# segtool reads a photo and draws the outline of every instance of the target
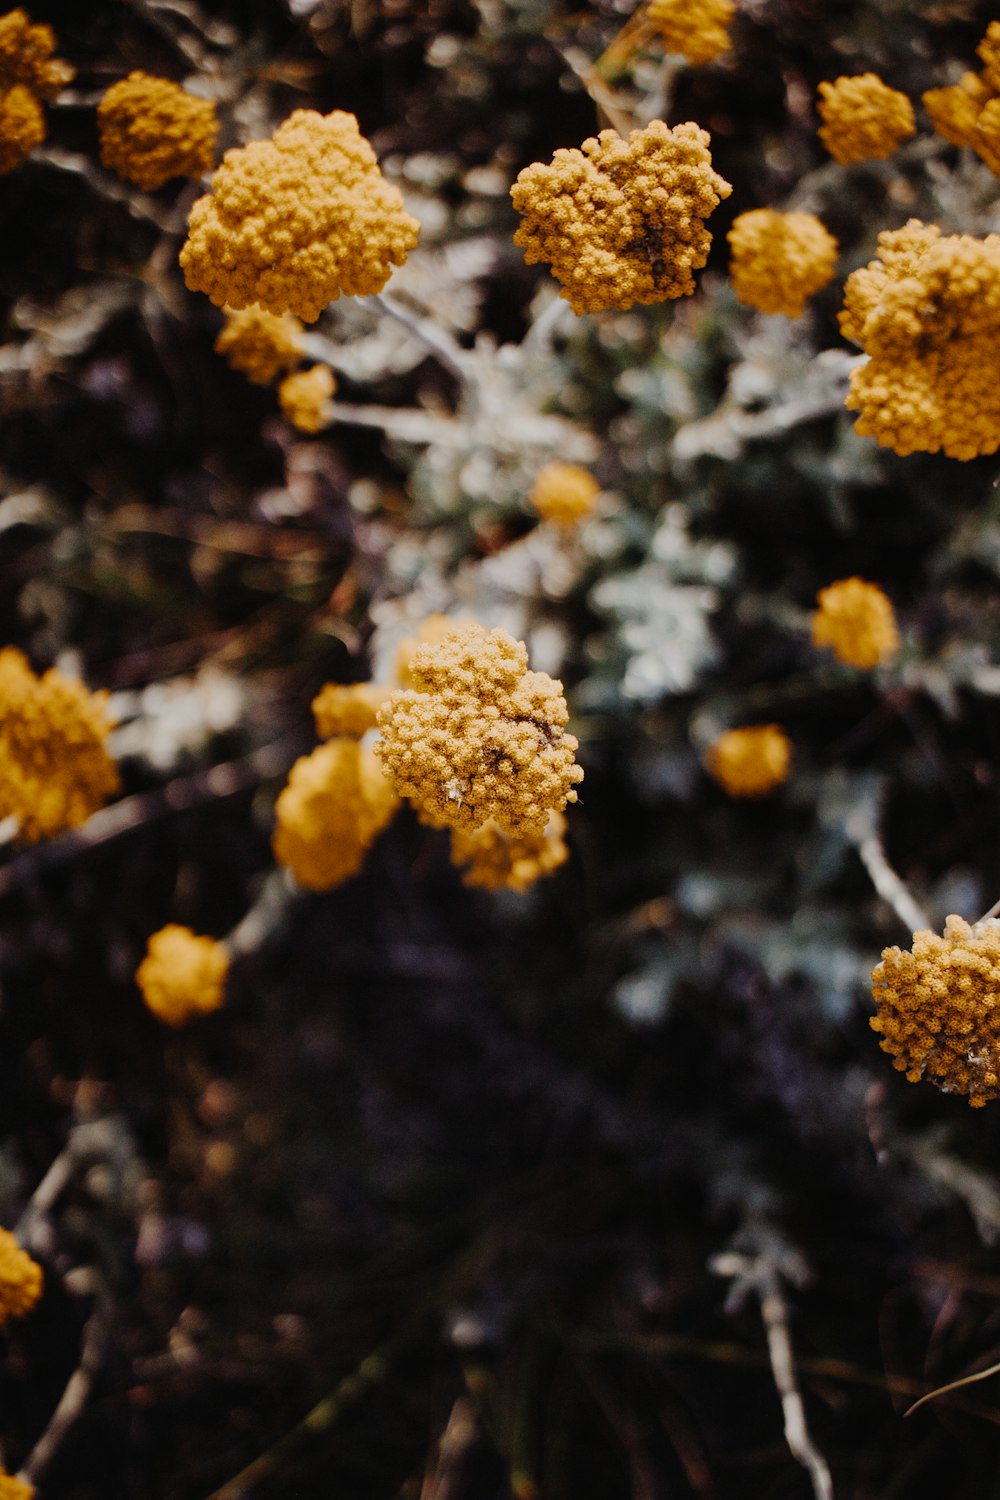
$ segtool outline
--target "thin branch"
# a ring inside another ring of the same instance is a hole
[[[84,1409],[96,1375],[102,1363],[110,1326],[111,1302],[106,1292],[99,1290],[94,1308],[84,1327],[79,1365],[70,1377],[48,1425],[33,1448],[18,1477],[34,1487],[39,1480]]]
[[[904,925],[911,933],[931,927],[930,919],[887,860],[880,838],[876,832],[870,830],[860,836],[852,835],[859,855],[870,877],[878,895],[890,905]]]
[[[1000,1363],[995,1363],[985,1369],[955,1380],[924,1394],[903,1413],[904,1417],[908,1417],[926,1403],[938,1397],[1000,1373]]]
[[[99,195],[124,206],[132,217],[152,223],[163,233],[174,232],[172,221],[164,216],[155,200],[126,186],[108,173],[100,171],[89,157],[52,147],[39,147],[32,152],[31,161],[44,164],[74,175],[82,176]]]
[[[468,362],[463,349],[447,332],[429,319],[422,318],[412,313],[388,293],[378,293],[362,299],[366,304],[381,313],[394,319],[432,352],[442,365],[463,384],[469,377]]]

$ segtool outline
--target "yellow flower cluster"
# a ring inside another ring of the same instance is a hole
[[[840,322],[843,335],[861,345],[870,358],[852,373],[846,406],[861,413],[855,429],[904,455],[919,451],[938,452],[963,460],[995,452],[1000,445],[1000,383],[995,379],[1000,350],[1000,237],[942,236],[939,227],[912,219],[902,230],[883,232],[878,239],[878,258],[848,277]]]
[[[330,683],[324,686],[311,704],[318,736],[323,740],[338,736],[360,738],[376,725],[377,711],[392,691],[390,687],[370,682],[362,682],[348,685]]]
[[[710,747],[706,759],[706,765],[709,772],[732,798],[752,798],[765,795],[788,778],[792,745],[783,730],[774,724],[741,727],[724,732]]]
[[[937,133],[953,145],[973,148],[995,175],[1000,175],[1000,21],[992,21],[976,51],[985,67],[978,73],[967,71],[956,85],[928,91],[921,97]]]
[[[399,809],[399,798],[386,779],[371,747],[363,747],[355,737],[343,736],[333,738],[294,764],[287,784],[277,799],[273,848],[277,860],[291,871],[299,885],[311,891],[329,891],[358,872],[371,845]]]
[[[971,925],[956,915],[947,918],[943,937],[927,929],[913,933],[912,951],[886,947],[871,979],[877,1014],[869,1023],[881,1035],[880,1048],[893,1058],[893,1066],[914,1083],[925,1077],[944,1091],[967,1095],[970,1106],[979,1107],[1000,1093],[1000,941],[1000,921],[993,919]]]
[[[397,647],[393,671],[394,680],[400,687],[411,688],[416,686],[412,674],[412,668],[417,651],[423,646],[437,644],[454,630],[469,627],[480,628],[479,623],[470,616],[451,616],[440,613],[432,613],[421,621],[414,636],[404,638]]]
[[[41,1297],[43,1288],[43,1273],[41,1267],[22,1249],[13,1235],[5,1229],[0,1229],[0,1326],[12,1319],[23,1317],[34,1307]]]
[[[107,90],[97,109],[101,162],[124,180],[151,192],[175,176],[199,177],[212,169],[219,126],[214,102],[192,95],[172,81],[136,70]]]
[[[479,828],[490,818],[511,835],[538,835],[544,831],[550,812],[578,799],[575,787],[584,774],[574,762],[577,740],[565,732],[568,711],[561,684],[546,674],[527,670],[527,648],[503,630],[471,626],[450,631],[438,644],[419,647],[409,669],[414,688],[395,691],[379,711],[378,722],[383,738],[375,747],[385,769],[401,794],[412,800],[426,821],[463,830]]]
[[[896,653],[900,643],[893,607],[885,593],[876,585],[855,577],[838,581],[818,592],[819,608],[812,617],[811,642],[818,647],[832,647],[837,660],[847,665],[865,669],[874,668]]]
[[[332,421],[331,399],[336,388],[335,376],[327,365],[317,364],[306,370],[287,375],[278,387],[278,397],[284,416],[299,430],[312,435],[320,431]]]
[[[0,1468],[0,1500],[33,1500],[36,1493],[35,1489],[29,1484],[21,1481]]]
[[[913,135],[916,129],[913,107],[906,95],[888,86],[873,71],[860,75],[839,77],[832,82],[820,82],[818,110],[824,123],[817,134],[829,153],[840,164],[849,164],[868,159],[884,159],[894,151],[902,140]]]
[[[211,192],[196,201],[189,216],[189,234],[179,257],[188,288],[206,293],[216,305],[244,308],[256,303],[278,315],[289,310],[307,322],[314,322],[326,306],[342,294],[367,295],[381,290],[395,265],[400,265],[417,242],[419,223],[404,210],[401,193],[383,179],[372,147],[360,133],[355,116],[339,110],[325,116],[310,110],[297,110],[277,130],[272,138],[227,151],[214,177]]]
[[[687,295],[694,291],[693,271],[705,265],[712,237],[703,222],[733,189],[712,167],[708,133],[691,122],[669,128],[658,119],[642,130],[632,131],[627,141],[612,129],[584,141],[581,149],[558,148],[550,164],[536,163],[522,170],[511,190],[512,202],[523,218],[513,242],[524,250],[527,263],[547,262],[563,287],[562,295],[578,314],[613,308],[621,310]]]
[[[56,96],[74,77],[74,68],[52,55],[57,41],[50,26],[32,23],[28,14],[20,7],[0,17],[0,175],[9,172],[21,164],[35,147],[43,141],[46,133],[43,102]]]
[[[169,923],[149,938],[146,955],[137,969],[135,978],[147,1006],[163,1023],[179,1027],[195,1016],[217,1010],[223,1005],[225,984],[230,966],[230,956],[224,944],[206,936],[197,935],[189,927]]]
[[[667,51],[682,56],[695,65],[708,63],[730,47],[729,27],[736,11],[732,0],[650,0],[647,14],[650,22],[656,29]]]
[[[279,374],[297,364],[303,352],[301,322],[289,313],[276,315],[254,304],[246,309],[224,308],[224,324],[215,341],[214,350],[225,357],[232,368],[246,375],[253,384],[267,385]]]
[[[451,861],[458,867],[466,866],[462,882],[468,886],[494,890],[505,888],[521,893],[542,878],[551,874],[567,861],[569,852],[565,842],[566,820],[562,812],[552,811],[542,833],[514,835],[507,832],[492,819],[476,829],[451,829]]]
[[[580,466],[556,461],[546,465],[536,474],[528,499],[542,519],[567,528],[574,527],[590,515],[601,488],[589,471]]]
[[[741,214],[735,220],[727,236],[732,253],[730,272],[733,289],[741,301],[766,313],[780,313],[793,318],[801,315],[809,298],[834,278],[839,244],[816,216],[803,211],[783,212],[762,208]]]
[[[52,668],[38,679],[23,656],[16,648],[0,649],[0,820],[12,816],[18,820],[18,839],[32,843],[80,825],[119,789],[117,768],[104,746],[111,726],[105,710],[106,694],[90,694],[84,686]]]

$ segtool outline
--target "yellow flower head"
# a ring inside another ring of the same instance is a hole
[[[289,310],[310,324],[340,294],[367,295],[381,291],[394,266],[402,264],[417,242],[419,223],[404,210],[401,193],[383,179],[372,148],[360,133],[355,115],[338,110],[325,117],[312,110],[297,110],[277,130],[272,138],[227,151],[213,179],[211,192],[194,203],[189,218],[189,234],[179,258],[188,288],[206,293],[216,305],[241,309],[256,303],[277,315]]]
[[[281,372],[292,368],[301,358],[303,351],[301,322],[288,312],[279,316],[255,305],[244,309],[224,309],[225,322],[216,339],[214,347],[216,352],[225,356],[230,366],[246,375],[253,384],[267,385]]]
[[[370,681],[347,685],[327,683],[311,704],[318,736],[323,740],[338,736],[345,736],[358,739],[375,726],[378,709],[391,693],[391,688]]]
[[[489,631],[476,626],[451,631],[437,644],[418,648],[409,671],[414,688],[395,691],[379,711],[378,722],[383,738],[374,748],[392,781],[433,823],[465,830],[479,828],[491,817],[510,835],[542,834],[550,812],[578,799],[575,787],[584,774],[574,762],[577,740],[564,731],[569,715],[561,684],[546,674],[527,670],[527,648],[500,628]]]
[[[43,1273],[41,1268],[20,1246],[12,1234],[4,1229],[0,1229],[0,1326],[12,1319],[23,1317],[34,1307],[41,1297],[43,1288]]]
[[[647,17],[656,29],[667,51],[682,56],[695,65],[707,63],[728,50],[731,44],[728,29],[736,12],[732,0],[650,0]]]
[[[19,1480],[0,1468],[0,1500],[34,1500],[36,1493],[35,1489],[29,1484]]]
[[[944,1091],[967,1095],[970,1106],[979,1107],[1000,1093],[1000,921],[992,919],[972,925],[955,915],[947,917],[943,937],[927,929],[913,933],[912,950],[887,947],[872,974],[872,989],[877,1013],[869,1025],[882,1036],[879,1046],[893,1058],[893,1066],[914,1083],[925,1077]]]
[[[522,170],[511,190],[512,202],[524,219],[513,240],[525,253],[526,263],[547,262],[563,287],[562,295],[579,315],[613,307],[621,310],[687,295],[694,291],[693,271],[705,265],[712,237],[703,222],[732,189],[712,168],[708,133],[691,122],[669,128],[659,119],[642,130],[632,131],[627,141],[610,129],[584,141],[581,149],[558,148],[550,164],[536,163]]]
[[[45,24],[33,24],[24,9],[20,7],[0,16],[0,89],[8,89],[16,85],[23,85],[39,100],[53,99],[75,76],[75,69],[63,60],[53,56],[56,39],[51,27]]]
[[[706,765],[709,772],[732,798],[755,798],[766,794],[788,778],[792,745],[783,730],[775,724],[742,727],[725,732],[710,746],[706,759]]]
[[[913,219],[901,230],[880,234],[878,259],[849,276],[840,321],[843,334],[861,345],[870,359],[852,373],[846,406],[861,413],[855,429],[904,455],[919,451],[938,452],[964,461],[1000,448],[1000,384],[995,377],[1000,350],[1000,235],[990,235],[981,240],[967,235],[942,236],[939,228]]]
[[[330,424],[332,417],[331,399],[336,388],[335,377],[327,365],[315,364],[307,370],[287,375],[278,386],[278,396],[282,411],[291,424],[301,431],[314,435]]]
[[[104,745],[111,726],[105,710],[106,694],[90,692],[80,683],[52,668],[39,679],[31,670],[24,656],[14,648],[0,649],[0,820],[12,815],[19,821],[18,838],[32,843],[80,825],[119,789],[118,772]]]
[[[25,85],[16,85],[6,89],[0,89],[0,176],[17,168],[45,138],[46,130],[43,110],[35,95]]]
[[[136,70],[109,88],[98,106],[97,117],[102,163],[126,181],[151,192],[176,176],[200,177],[212,169],[219,126],[214,102],[193,95],[172,81]]]
[[[899,647],[899,635],[891,602],[878,586],[854,576],[837,582],[818,592],[819,608],[812,617],[812,643],[818,647],[832,647],[837,660],[845,664],[864,669],[874,668],[896,653]]]
[[[224,1001],[224,991],[230,965],[230,957],[225,945],[209,937],[197,935],[187,926],[169,924],[150,937],[146,955],[140,964],[135,977],[146,1005],[165,1024],[180,1027],[195,1016],[220,1009]]]
[[[847,164],[867,159],[884,159],[894,151],[902,140],[914,134],[916,129],[913,107],[906,95],[889,87],[873,71],[858,76],[842,76],[831,82],[820,82],[818,109],[824,123],[817,134],[830,154],[838,163]]]
[[[769,209],[757,209],[738,215],[727,236],[732,252],[730,273],[733,289],[741,301],[766,313],[782,313],[789,317],[800,317],[809,298],[834,278],[839,244],[815,215],[799,211],[784,213]]]
[[[369,847],[399,809],[399,798],[386,779],[371,749],[360,745],[356,737],[335,737],[295,763],[287,784],[277,799],[273,848],[277,860],[291,871],[300,886],[313,891],[329,891],[359,872]]]
[[[581,466],[559,462],[550,462],[536,474],[528,499],[543,519],[567,528],[576,526],[590,515],[601,488],[590,472]]]
[[[552,811],[542,834],[511,835],[491,819],[477,829],[451,829],[451,861],[458,867],[466,866],[462,882],[468,886],[494,890],[504,888],[522,892],[566,863],[569,852],[565,842],[566,819],[561,812]]]
[[[394,664],[394,680],[399,686],[410,688],[416,686],[410,673],[416,653],[421,646],[438,643],[454,630],[467,627],[480,628],[479,623],[470,616],[452,616],[435,612],[425,617],[418,626],[415,635],[403,638],[397,647]]]
[[[984,66],[980,73],[968,72],[953,86],[931,90],[923,94],[923,102],[936,132],[950,143],[975,150],[993,173],[1000,176],[1000,111],[995,107],[1000,91],[1000,20],[990,24],[977,52]]]

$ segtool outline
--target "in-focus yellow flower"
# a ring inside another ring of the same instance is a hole
[[[984,65],[980,73],[966,72],[956,85],[927,91],[923,96],[923,102],[937,133],[952,144],[973,149],[995,175],[1000,175],[1000,21],[992,21],[976,51]]]
[[[867,159],[883,159],[889,156],[903,140],[913,135],[916,129],[913,107],[906,95],[889,87],[873,72],[855,76],[842,76],[831,82],[820,82],[818,109],[824,123],[817,134],[830,154],[838,163],[848,164]]]
[[[296,428],[310,434],[315,434],[330,424],[332,417],[331,401],[336,387],[335,377],[327,365],[317,364],[307,370],[287,375],[278,387],[278,397],[284,415]]]
[[[288,312],[279,316],[255,305],[244,309],[224,308],[225,322],[216,339],[214,347],[216,352],[225,356],[230,366],[246,375],[253,384],[268,385],[279,374],[294,367],[303,354],[302,334],[304,330],[300,321]]]
[[[36,1492],[33,1486],[16,1478],[0,1468],[0,1500],[34,1500]]]
[[[778,725],[768,724],[742,727],[726,731],[711,745],[706,757],[706,766],[709,772],[730,796],[737,798],[753,798],[765,795],[788,778],[792,747],[787,736]]]
[[[600,485],[588,470],[578,465],[555,461],[546,465],[536,474],[528,498],[542,519],[567,528],[575,527],[592,513],[597,498],[601,491]]]
[[[225,945],[209,937],[195,934],[190,928],[176,924],[169,924],[150,937],[146,955],[136,971],[136,980],[147,1006],[163,1023],[179,1027],[196,1016],[218,1010],[224,1002],[225,985],[230,965],[230,957]]]
[[[801,315],[809,298],[834,278],[839,244],[816,216],[802,211],[784,212],[763,208],[746,212],[736,218],[727,236],[731,249],[730,277],[734,291],[741,301],[766,313],[780,313],[793,318]]]
[[[649,20],[656,29],[667,51],[682,56],[695,65],[708,63],[730,48],[729,27],[736,11],[732,0],[650,0],[647,14]]]
[[[200,177],[213,168],[219,125],[214,102],[191,94],[172,81],[136,70],[109,88],[97,108],[101,162],[124,180],[150,192],[157,189],[176,176]]]
[[[325,685],[312,703],[312,709],[319,738],[324,740],[339,736],[360,738],[376,725],[377,711],[392,691],[391,687],[373,682],[364,682],[347,685],[329,683]]]
[[[900,640],[892,604],[880,587],[856,577],[839,580],[818,592],[819,608],[812,617],[811,636],[814,646],[832,648],[837,659],[844,664],[864,669],[874,668],[895,654],[899,648]]]
[[[440,643],[451,631],[468,627],[482,628],[474,618],[465,615],[451,616],[436,612],[427,616],[420,622],[414,635],[401,640],[396,651],[393,674],[394,680],[398,686],[408,688],[416,686],[410,673],[416,653],[421,646]]]
[[[299,885],[311,891],[329,891],[359,872],[369,847],[399,809],[399,799],[369,747],[362,747],[356,737],[335,737],[295,763],[275,806],[276,826],[272,842],[275,856],[294,876]]]
[[[458,867],[466,866],[462,882],[468,886],[494,890],[505,888],[520,893],[555,871],[568,859],[569,850],[565,842],[566,820],[562,812],[552,811],[542,834],[511,835],[491,819],[477,829],[451,830],[451,861]]]
[[[25,1316],[40,1300],[43,1289],[43,1273],[41,1267],[22,1249],[13,1235],[5,1229],[0,1229],[0,1326],[13,1319]]]

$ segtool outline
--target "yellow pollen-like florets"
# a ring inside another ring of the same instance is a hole
[[[977,51],[984,66],[980,73],[966,72],[956,85],[927,91],[923,96],[923,102],[936,132],[949,143],[975,150],[992,172],[1000,176],[1000,21],[992,21]]]
[[[35,147],[45,139],[45,120],[42,103],[58,94],[74,75],[74,68],[54,56],[55,36],[50,26],[43,24],[33,25],[25,10],[18,8],[0,17],[0,174],[6,174],[21,164]]]
[[[852,373],[846,406],[861,413],[855,429],[902,454],[939,451],[964,461],[1000,448],[1000,383],[995,378],[1000,352],[1000,235],[990,235],[981,240],[965,235],[942,236],[938,227],[911,220],[903,229],[880,234],[878,259],[849,276],[840,321],[843,334],[861,345],[870,358]]]
[[[817,134],[830,154],[838,163],[848,164],[867,159],[884,159],[894,151],[903,139],[913,135],[916,129],[913,107],[906,95],[889,87],[873,71],[858,76],[842,76],[833,81],[820,82],[818,109],[824,123]]]
[[[522,892],[567,862],[569,851],[565,842],[566,820],[562,812],[552,811],[542,834],[511,835],[491,819],[477,829],[465,830],[451,829],[451,861],[458,867],[466,866],[462,879],[467,886],[495,890],[504,888]]]
[[[278,387],[278,398],[285,417],[299,430],[311,434],[319,432],[332,421],[331,399],[336,388],[335,376],[327,365],[317,364],[307,370],[287,375]]]
[[[947,917],[943,937],[927,929],[913,933],[912,950],[887,947],[872,974],[872,987],[877,1013],[869,1025],[883,1036],[879,1046],[893,1058],[893,1066],[914,1083],[925,1077],[944,1091],[967,1095],[970,1106],[978,1107],[1000,1094],[1000,921],[992,919],[971,925],[956,915]]]
[[[5,1229],[0,1229],[0,1326],[12,1319],[23,1317],[34,1307],[41,1297],[43,1288],[43,1273],[41,1267],[22,1249],[13,1235]]]
[[[416,686],[410,673],[417,650],[422,646],[438,643],[454,630],[468,627],[481,628],[479,622],[470,616],[462,615],[452,616],[436,612],[427,616],[420,622],[414,635],[405,637],[400,641],[396,650],[392,677],[398,686],[410,688]]]
[[[246,375],[253,384],[267,385],[281,372],[292,368],[301,358],[303,350],[301,321],[289,314],[276,315],[255,305],[244,309],[224,309],[225,322],[216,339],[214,347],[217,353],[224,355],[231,367]]]
[[[781,313],[789,317],[800,317],[809,298],[834,278],[839,244],[815,215],[799,211],[785,213],[764,208],[738,215],[727,236],[732,252],[730,273],[733,289],[741,301],[766,313]]]
[[[0,1500],[34,1500],[36,1492],[33,1486],[16,1478],[0,1467]]]
[[[276,826],[272,842],[276,858],[291,871],[299,885],[313,891],[329,891],[357,873],[377,835],[388,825],[400,805],[398,796],[386,778],[371,748],[361,746],[355,737],[335,737],[295,763],[275,806]]]
[[[708,133],[691,122],[669,128],[659,119],[625,139],[612,129],[584,141],[581,149],[559,148],[550,164],[536,163],[522,170],[511,190],[512,202],[524,220],[513,238],[529,264],[546,261],[563,287],[562,295],[579,315],[610,308],[626,310],[636,303],[649,304],[690,294],[694,289],[693,271],[705,265],[712,238],[703,222],[732,189],[712,168]]]
[[[706,757],[706,768],[730,796],[738,798],[763,796],[788,778],[792,745],[783,730],[774,724],[736,728],[723,733],[711,746]]]
[[[179,257],[189,289],[205,292],[216,305],[243,308],[256,302],[275,314],[291,311],[306,322],[315,322],[324,308],[342,294],[367,295],[381,291],[394,266],[402,264],[417,242],[419,223],[405,211],[400,191],[383,179],[372,147],[360,133],[355,116],[339,110],[325,116],[310,110],[297,110],[277,130],[272,138],[227,151],[213,179],[211,192],[194,203],[189,218],[189,234]]]
[[[818,592],[819,608],[812,617],[811,639],[816,647],[831,647],[839,662],[864,669],[872,669],[896,653],[900,643],[893,607],[885,593],[876,585],[854,576],[837,582]]]
[[[206,936],[197,935],[187,926],[169,924],[150,937],[146,955],[138,967],[135,977],[147,1006],[165,1024],[179,1027],[195,1016],[217,1010],[223,1005],[225,985],[230,965],[230,956],[224,944]]]
[[[731,43],[728,29],[736,12],[732,0],[650,0],[648,18],[657,31],[667,51],[682,56],[695,65],[707,63],[729,49]]]
[[[527,648],[503,630],[468,627],[449,632],[438,644],[418,648],[409,669],[414,688],[395,691],[379,711],[378,722],[383,737],[374,749],[399,792],[412,800],[426,819],[436,825],[475,830],[492,817],[510,835],[542,834],[551,811],[577,799],[575,787],[584,774],[574,762],[577,740],[565,732],[568,711],[561,684],[546,674],[527,670]]]
[[[393,690],[388,686],[369,682],[346,685],[329,683],[325,685],[311,704],[318,736],[323,740],[338,736],[360,738],[376,725],[377,711]]]
[[[529,501],[543,519],[564,527],[573,527],[590,515],[601,488],[591,473],[581,466],[559,462],[551,462],[543,467],[536,475],[529,494]]]
[[[123,179],[151,192],[176,176],[200,177],[212,169],[219,126],[214,102],[193,95],[172,81],[137,70],[108,88],[97,109],[101,162]]]

